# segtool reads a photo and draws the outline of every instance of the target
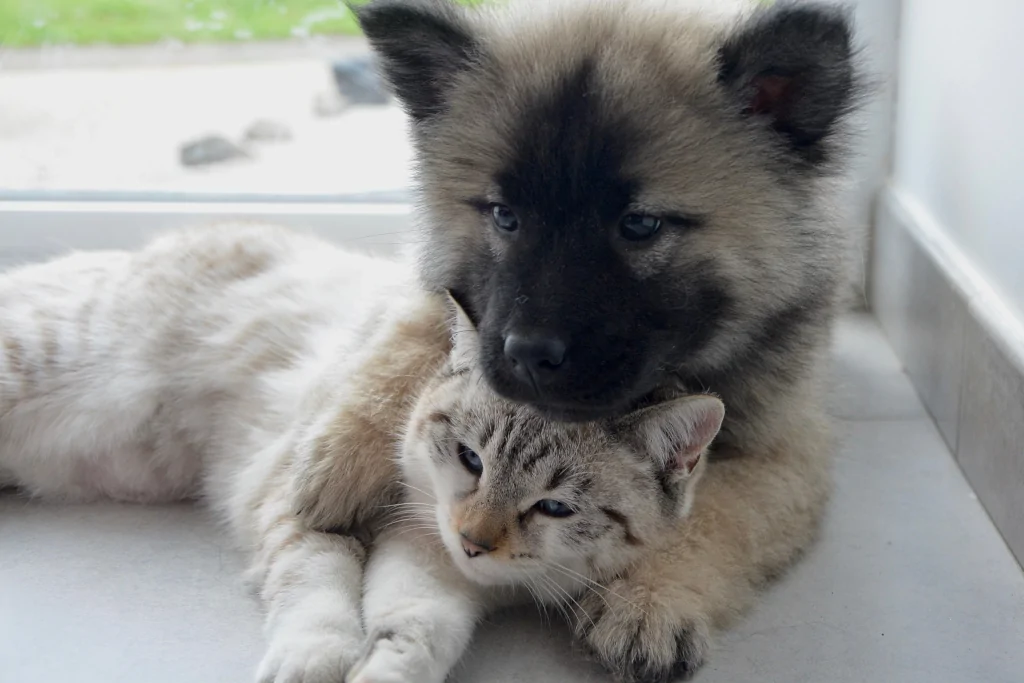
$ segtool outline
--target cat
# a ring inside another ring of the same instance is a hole
[[[458,304],[414,286],[409,265],[350,253],[304,234],[270,226],[223,225],[166,234],[138,252],[82,252],[0,274],[0,470],[3,482],[45,499],[85,501],[103,498],[143,503],[198,498],[219,514],[251,559],[248,574],[265,605],[268,649],[256,675],[259,682],[441,683],[464,650],[482,613],[528,596],[573,612],[581,594],[615,578],[689,514],[705,464],[705,452],[721,426],[725,406],[712,395],[685,396],[645,407],[622,417],[589,423],[557,424],[495,394],[481,377],[478,332]],[[309,452],[326,444],[346,470],[349,484],[338,496],[365,513],[347,529],[333,533],[311,530],[293,509],[292,480],[308,477]]]
[[[370,635],[368,652],[347,680],[351,683],[390,681],[441,683],[466,646],[476,620],[487,610],[509,603],[509,587],[526,588],[537,601],[579,610],[578,594],[617,576],[689,513],[705,463],[704,454],[721,425],[725,407],[716,397],[690,396],[647,407],[620,418],[593,423],[562,424],[545,420],[529,408],[500,398],[481,380],[477,332],[454,302],[458,320],[450,362],[420,396],[407,427],[399,458],[409,499],[398,506],[406,514],[372,546],[367,569],[364,613]]]

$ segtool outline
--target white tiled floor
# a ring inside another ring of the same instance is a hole
[[[858,683],[1018,683],[1024,679],[1024,575],[973,495],[872,320],[861,316],[843,320],[835,349],[835,388],[832,404],[845,444],[836,460],[837,491],[822,540],[720,644],[698,681],[702,683]],[[26,503],[8,496],[0,500],[0,680],[6,683],[43,683],[72,680],[82,683],[248,683],[262,648],[258,610],[239,580],[240,561],[201,514],[185,507],[145,508],[102,506],[67,508]],[[542,625],[531,609],[510,616],[494,619],[483,630],[455,679],[460,683],[533,681],[596,682],[606,678],[571,651],[563,628]]]

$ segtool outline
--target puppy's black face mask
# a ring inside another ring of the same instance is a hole
[[[797,327],[827,308],[836,283],[831,260],[838,250],[830,234],[813,224],[814,182],[838,169],[844,146],[832,133],[851,108],[855,91],[848,20],[834,9],[782,3],[701,49],[690,64],[654,63],[665,55],[609,32],[619,58],[609,59],[607,47],[579,38],[579,55],[534,70],[536,55],[519,54],[509,36],[479,32],[456,5],[440,0],[376,0],[360,11],[360,19],[397,94],[413,120],[428,218],[420,272],[428,286],[453,292],[481,334],[483,372],[498,393],[559,419],[588,419],[622,413],[653,390],[683,381],[704,390],[707,377],[742,374],[760,362],[762,374],[801,368],[795,359]],[[510,40],[498,51],[488,40]],[[553,34],[561,47],[575,43]]]
[[[592,419],[625,411],[639,399],[666,382],[667,369],[678,367],[711,338],[729,298],[709,265],[701,272],[693,272],[685,284],[677,277],[655,277],[640,281],[632,274],[612,248],[597,240],[565,239],[563,248],[554,246],[550,240],[538,239],[534,245],[513,246],[498,263],[485,255],[466,268],[453,291],[477,322],[480,333],[483,370],[490,384],[505,397],[530,404],[549,417],[566,420]],[[591,233],[585,227],[567,227],[565,233]],[[516,339],[527,345],[525,353],[513,347]],[[693,293],[681,296],[680,286]],[[473,279],[472,272],[486,276]],[[553,355],[546,347],[555,344]]]

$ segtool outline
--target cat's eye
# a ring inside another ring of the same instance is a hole
[[[619,229],[620,233],[625,240],[636,242],[652,239],[660,230],[662,226],[662,219],[658,217],[644,214],[631,213],[626,215],[621,219]]]
[[[540,513],[551,517],[560,518],[568,517],[576,514],[574,510],[566,504],[560,501],[549,499],[545,499],[535,503],[534,508]]]
[[[458,451],[460,461],[467,470],[473,474],[479,476],[483,470],[483,465],[482,460],[478,454],[471,449],[462,444],[458,444]]]
[[[514,211],[506,205],[500,204],[492,204],[490,207],[491,218],[495,226],[501,230],[507,232],[515,232],[519,226],[519,220]]]

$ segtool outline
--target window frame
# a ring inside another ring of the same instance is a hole
[[[176,196],[133,195],[121,197],[105,194],[99,197],[67,196],[60,198],[0,198],[0,266],[36,260],[71,250],[88,249],[128,249],[140,247],[155,235],[175,228],[235,221],[262,222],[284,225],[310,231],[341,245],[381,255],[394,255],[415,241],[414,211],[410,202],[392,196],[392,201],[371,201],[372,197],[357,198],[250,196],[243,198],[210,195],[201,197],[191,194]]]

